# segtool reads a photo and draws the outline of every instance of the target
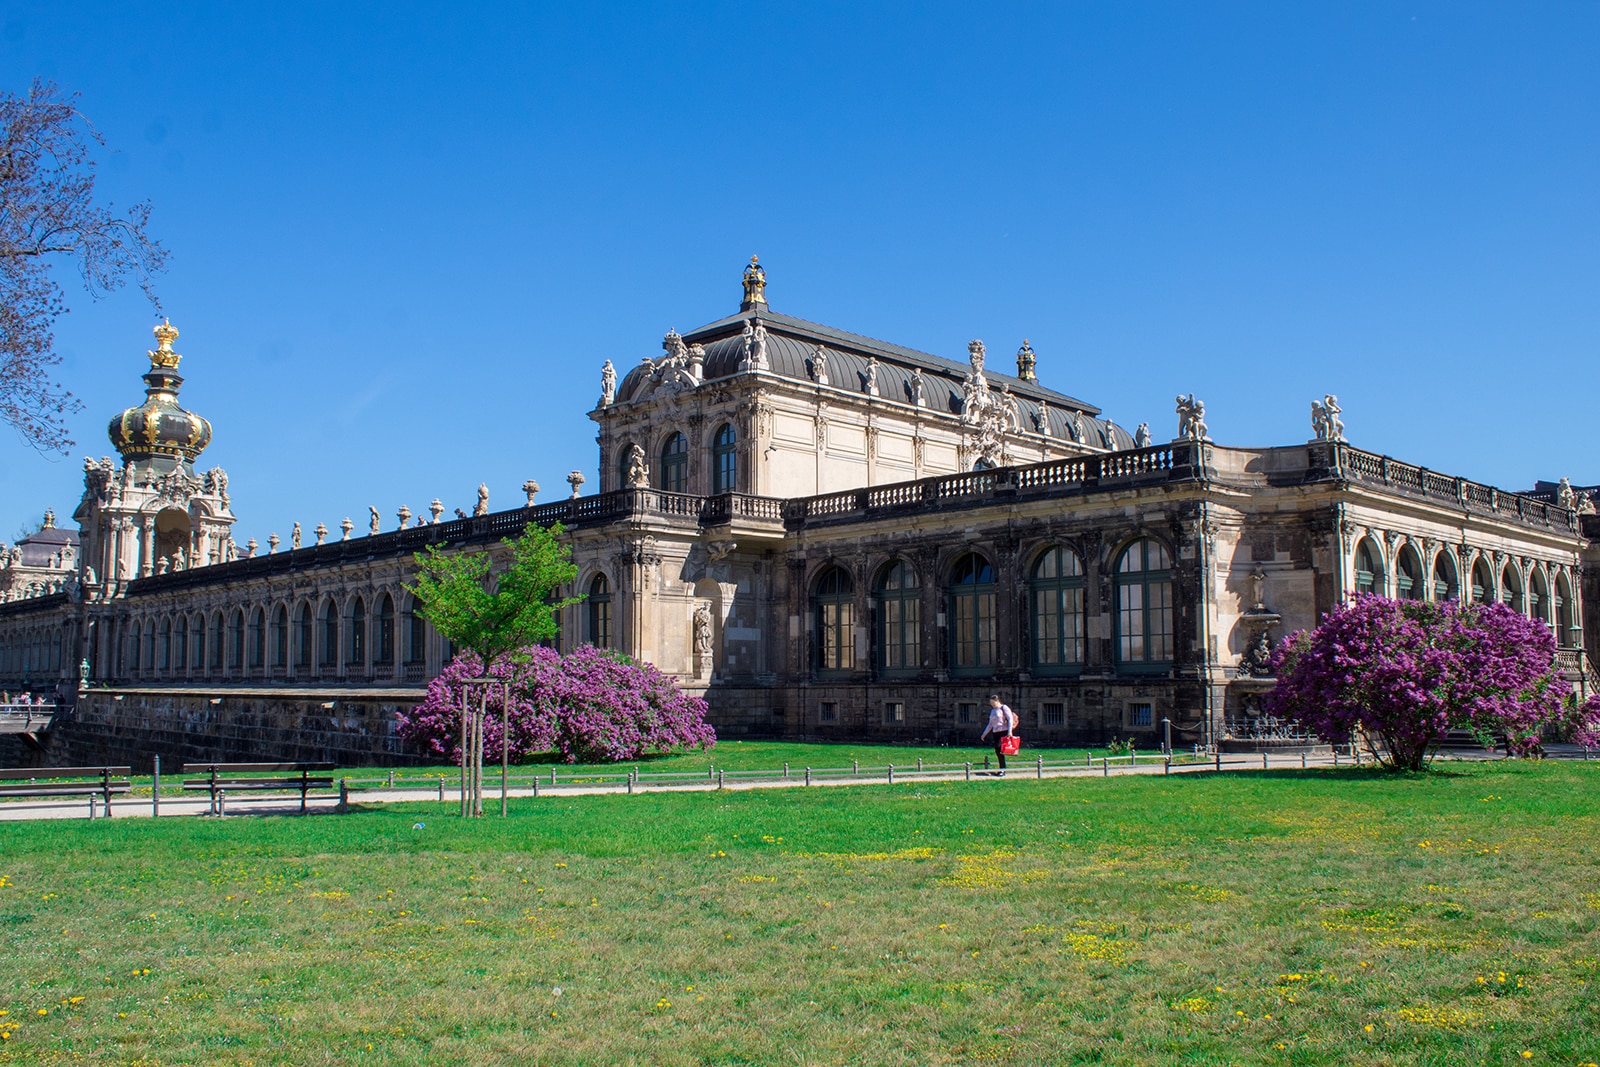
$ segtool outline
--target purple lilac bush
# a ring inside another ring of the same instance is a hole
[[[673,750],[712,747],[716,733],[706,721],[706,702],[682,693],[671,679],[649,664],[633,662],[606,650],[583,646],[564,657],[545,647],[524,648],[517,663],[509,655],[495,660],[486,674],[511,683],[509,718],[509,758],[516,763],[554,752],[568,763],[621,761]],[[485,675],[477,656],[462,652],[430,684],[426,700],[398,717],[398,733],[409,746],[447,762],[459,762],[462,700],[468,688],[475,707],[484,687],[466,687],[465,680]],[[487,694],[488,713],[484,727],[484,753],[497,757],[501,746],[502,686],[491,686]]]
[[[1384,761],[1399,769],[1422,770],[1430,750],[1452,729],[1469,730],[1487,743],[1503,734],[1512,753],[1525,754],[1537,748],[1542,730],[1568,723],[1582,728],[1584,706],[1574,706],[1569,685],[1556,673],[1556,642],[1549,628],[1498,603],[1482,605],[1393,600],[1368,593],[1328,613],[1316,630],[1291,633],[1273,653],[1277,685],[1263,701],[1263,710],[1295,720],[1328,741],[1345,742],[1359,731],[1382,741]]]

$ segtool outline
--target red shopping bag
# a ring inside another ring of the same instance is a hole
[[[1014,736],[1001,737],[1000,746],[1000,750],[1001,754],[1011,756],[1016,755],[1020,752],[1021,738]]]

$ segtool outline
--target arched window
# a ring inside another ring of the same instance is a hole
[[[886,672],[912,671],[921,667],[920,618],[920,588],[913,568],[906,561],[897,560],[887,566],[880,575],[877,592],[878,597],[880,668]]]
[[[1357,593],[1374,593],[1382,596],[1386,587],[1380,555],[1369,540],[1363,539],[1357,547],[1354,559],[1355,581],[1355,589]]]
[[[273,666],[278,669],[285,669],[288,664],[289,646],[288,615],[286,607],[279,605],[274,612],[272,632]]]
[[[158,646],[158,665],[160,670],[165,671],[171,670],[171,618],[163,618],[160,623]]]
[[[1401,547],[1396,560],[1397,598],[1404,600],[1422,600],[1425,590],[1421,577],[1421,568],[1414,548],[1409,544]]]
[[[992,670],[995,663],[996,638],[995,633],[995,596],[994,571],[988,560],[975,553],[967,553],[957,560],[951,572],[949,595],[949,615],[952,669],[972,673]]]
[[[193,621],[192,627],[193,641],[192,665],[195,671],[203,672],[207,664],[206,651],[207,644],[206,637],[206,624],[203,616],[197,616]]]
[[[144,669],[149,671],[154,669],[155,659],[156,624],[154,620],[147,620],[144,629],[144,647],[142,661]],[[30,664],[37,662],[36,656],[30,659]]]
[[[410,596],[406,603],[405,618],[406,664],[423,664],[426,658],[426,648],[425,644],[426,630],[425,620],[419,610],[420,604],[415,596]]]
[[[175,669],[179,671],[185,671],[188,666],[188,617],[181,614],[176,621],[173,640],[173,664]]]
[[[320,666],[330,671],[337,667],[339,647],[339,616],[337,604],[330,600],[327,604],[321,621],[322,631],[322,652]]]
[[[366,614],[363,600],[358,596],[353,602],[350,613],[347,655],[347,662],[354,667],[365,664],[366,646]]]
[[[211,669],[221,672],[223,666],[224,658],[224,626],[222,614],[219,612],[213,615],[211,625]]]
[[[971,469],[974,471],[984,471],[992,469],[994,465],[986,459],[982,458],[978,458],[974,462]]]
[[[1571,589],[1569,581],[1565,573],[1558,573],[1554,584],[1553,613],[1555,624],[1555,634],[1559,647],[1576,647],[1578,636],[1573,625]]]
[[[229,622],[228,649],[228,666],[230,670],[241,670],[244,665],[245,637],[245,629],[244,618],[242,610],[235,609]]]
[[[590,583],[586,603],[588,620],[587,635],[589,643],[599,648],[609,648],[611,644],[611,597],[608,580],[604,574],[596,574]]]
[[[715,433],[711,456],[712,460],[712,492],[716,494],[737,491],[737,439],[734,427],[730,424],[723,424]]]
[[[296,668],[309,670],[312,664],[314,642],[312,613],[309,604],[302,603],[299,608],[296,621]]]
[[[1128,546],[1119,559],[1115,576],[1118,662],[1127,667],[1168,664],[1173,659],[1173,591],[1170,556],[1162,545],[1150,539],[1141,539]]]
[[[688,441],[682,432],[675,432],[668,437],[661,450],[658,474],[658,488],[664,491],[681,493],[687,491]]]
[[[1440,552],[1434,561],[1432,584],[1432,599],[1441,602],[1453,602],[1459,600],[1459,587],[1457,582],[1455,566],[1448,553]]]
[[[1034,666],[1042,672],[1057,672],[1080,668],[1084,660],[1084,573],[1079,557],[1071,549],[1057,546],[1045,550],[1035,562],[1031,582]]]
[[[1473,566],[1472,574],[1471,597],[1472,603],[1479,604],[1489,603],[1496,599],[1495,586],[1492,573],[1486,561],[1480,557]]]
[[[141,621],[134,621],[131,632],[131,646],[133,666],[136,671],[140,665],[143,629]],[[18,647],[15,654],[17,658],[15,670],[20,672],[22,668],[22,658],[24,650],[19,639]]]
[[[1535,568],[1532,573],[1529,585],[1528,607],[1530,617],[1545,624],[1550,626],[1550,620],[1548,612],[1548,596],[1546,582],[1540,570]]]
[[[392,664],[394,660],[395,615],[392,597],[387,593],[383,593],[377,607],[374,659],[376,663],[387,665]]]
[[[854,668],[853,583],[848,573],[840,567],[830,566],[822,573],[816,585],[813,600],[816,635],[816,666],[821,671],[848,671]]]
[[[1520,576],[1515,566],[1507,562],[1502,573],[1502,582],[1501,599],[1503,603],[1520,613],[1524,610]]]
[[[266,620],[264,610],[258,606],[251,615],[249,624],[248,645],[248,660],[250,668],[257,669],[264,667],[266,658]]]

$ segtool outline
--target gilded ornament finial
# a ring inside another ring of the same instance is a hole
[[[172,345],[179,335],[179,331],[170,324],[169,319],[154,328],[153,332],[158,342],[158,349],[148,353],[153,368],[176,369],[182,357],[172,349]]]
[[[745,267],[742,280],[744,295],[741,310],[752,310],[758,305],[767,305],[764,293],[766,281],[764,268],[759,264],[758,256],[752,255],[750,264]]]

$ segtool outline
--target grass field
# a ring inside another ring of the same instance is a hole
[[[433,803],[308,818],[6,823],[0,862],[0,1062],[122,1064],[1076,1064],[1587,1064],[1600,1058],[1600,764],[1459,764],[1419,777],[1387,777],[1368,770],[1067,780],[521,800],[510,818],[464,823]]]

